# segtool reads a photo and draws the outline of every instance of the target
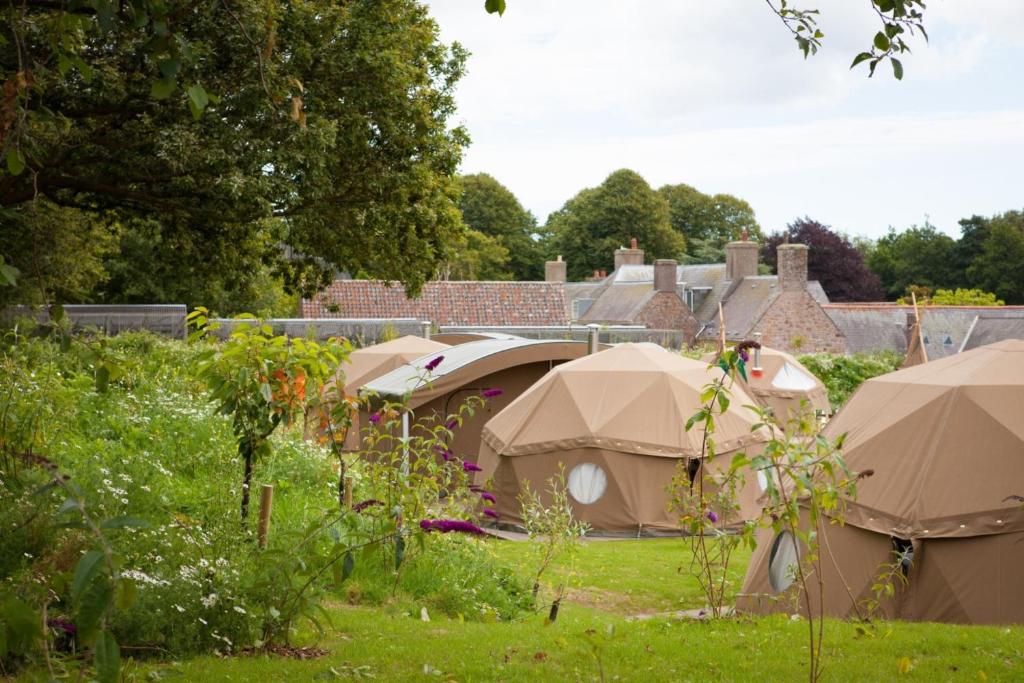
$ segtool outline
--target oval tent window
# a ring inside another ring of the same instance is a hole
[[[785,590],[791,586],[795,579],[796,568],[799,561],[798,549],[794,538],[791,532],[783,530],[774,539],[770,554],[768,571],[769,575],[769,583],[773,591],[777,593]]]
[[[581,463],[572,469],[568,478],[568,491],[576,501],[585,505],[592,504],[601,498],[605,492],[607,485],[607,478],[603,469],[595,463]]]

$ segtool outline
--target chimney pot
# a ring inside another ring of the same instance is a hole
[[[778,264],[777,269],[780,287],[782,291],[805,291],[807,286],[808,272],[808,245],[793,243],[787,243],[777,246],[777,258]]]
[[[644,251],[638,248],[636,238],[631,238],[630,243],[630,248],[619,248],[614,251],[614,267],[617,271],[622,265],[643,265],[644,261]]]
[[[759,246],[757,242],[740,240],[727,243],[725,248],[726,254],[726,279],[733,281],[757,275]]]
[[[654,289],[658,292],[676,292],[677,267],[677,261],[670,259],[657,259],[654,263]]]
[[[545,282],[565,282],[567,279],[567,263],[563,261],[560,254],[556,261],[549,261],[545,262]]]

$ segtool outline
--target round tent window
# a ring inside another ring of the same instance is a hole
[[[603,469],[595,463],[581,463],[572,469],[568,478],[568,489],[573,498],[580,503],[586,505],[592,504],[601,498],[605,492],[607,485],[607,478]]]
[[[773,591],[777,593],[785,590],[791,586],[794,581],[799,560],[798,548],[794,537],[791,532],[783,530],[775,538],[770,552],[769,565],[769,583]]]

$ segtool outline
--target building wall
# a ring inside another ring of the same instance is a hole
[[[846,352],[846,341],[844,336],[817,302],[805,291],[785,291],[780,293],[751,331],[763,333],[762,342],[767,346],[792,353],[813,353],[824,352],[841,354]]]
[[[655,329],[663,329],[682,330],[685,335],[687,345],[691,345],[700,328],[700,324],[678,294],[674,292],[655,292],[651,299],[646,304],[634,322]]]

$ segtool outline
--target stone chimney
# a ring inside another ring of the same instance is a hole
[[[558,255],[555,261],[545,261],[545,282],[566,282],[567,278],[567,263],[562,260],[562,256]]]
[[[803,244],[780,244],[777,248],[777,269],[780,287],[782,291],[806,291],[808,275],[808,246]]]
[[[742,240],[727,243],[725,247],[726,255],[726,279],[734,281],[747,277],[757,276],[758,272],[758,261],[759,247],[757,242]]]
[[[670,259],[657,259],[654,263],[654,288],[656,292],[676,292],[677,268],[677,261]]]
[[[631,238],[629,249],[623,248],[616,249],[614,253],[614,267],[617,271],[623,265],[643,265],[644,261],[644,251],[638,247],[636,238]]]

